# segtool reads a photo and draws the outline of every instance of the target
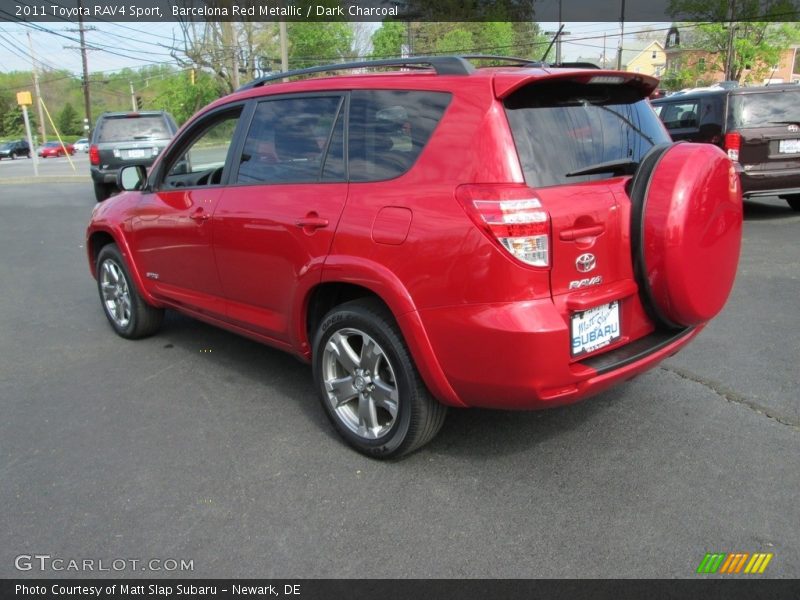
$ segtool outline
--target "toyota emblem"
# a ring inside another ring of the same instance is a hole
[[[596,259],[594,255],[590,253],[586,253],[581,255],[577,258],[575,263],[577,271],[582,273],[586,273],[591,271],[595,268],[596,264]]]

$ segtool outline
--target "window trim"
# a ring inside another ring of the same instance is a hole
[[[188,127],[176,138],[168,146],[158,163],[156,168],[149,174],[146,191],[155,192],[166,192],[178,190],[189,190],[215,188],[227,185],[230,175],[231,158],[233,149],[239,146],[239,139],[242,134],[242,123],[247,118],[247,114],[250,109],[248,101],[237,101],[216,108],[191,121]],[[196,141],[198,134],[208,129],[211,123],[218,120],[226,113],[231,113],[238,109],[240,110],[237,122],[226,157],[220,184],[188,186],[177,188],[164,187],[164,181],[170,166]]]

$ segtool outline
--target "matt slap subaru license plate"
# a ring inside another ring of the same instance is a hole
[[[571,316],[571,353],[573,357],[589,353],[608,345],[619,338],[621,333],[619,310],[619,301],[614,301],[581,312],[575,313]]]

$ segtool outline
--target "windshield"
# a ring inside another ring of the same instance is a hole
[[[800,88],[772,92],[741,94],[732,94],[730,100],[730,107],[729,111],[732,129],[770,126],[791,123],[800,123]]]
[[[110,118],[102,119],[97,138],[98,142],[113,142],[139,140],[162,139],[169,139],[171,135],[168,129],[164,118],[158,114],[151,116],[146,116],[122,118]]]
[[[531,85],[513,94],[505,102],[506,112],[527,184],[536,187],[569,184],[608,178],[614,175],[614,170],[580,175],[574,175],[597,165],[622,161],[637,163],[653,145],[668,142],[670,138],[649,104],[636,90],[623,85],[588,85],[571,82],[555,82]]]

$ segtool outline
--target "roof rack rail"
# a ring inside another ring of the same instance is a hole
[[[461,55],[461,58],[468,60],[487,60],[500,61],[512,63],[522,67],[547,67],[551,66],[550,64],[539,60],[508,56],[498,55],[487,55],[475,54],[473,55]]]
[[[472,64],[462,57],[456,56],[423,56],[415,57],[363,61],[326,65],[277,73],[256,79],[240,87],[235,91],[241,91],[258,87],[270,82],[303,75],[352,69],[384,67],[396,67],[426,65],[431,66],[438,75],[468,75],[475,70]]]

